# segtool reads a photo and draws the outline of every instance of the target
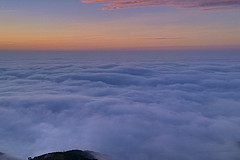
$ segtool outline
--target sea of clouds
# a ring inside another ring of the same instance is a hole
[[[29,156],[35,156],[48,152],[73,149],[92,150],[111,155],[118,160],[228,160],[240,160],[240,64],[236,59],[232,61],[221,59],[209,60],[199,59],[192,60],[185,58],[166,60],[160,56],[147,59],[140,55],[122,56],[119,61],[118,54],[109,59],[105,56],[87,55],[51,55],[42,55],[6,54],[2,53],[0,61],[0,151],[25,159]]]
[[[8,155],[0,152],[0,160],[20,160],[16,158]]]

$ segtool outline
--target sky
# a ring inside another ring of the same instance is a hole
[[[43,0],[39,1],[35,0],[1,0],[0,5],[0,50],[143,50],[182,49],[236,49],[240,49],[240,18],[239,0],[198,0],[194,1],[188,0],[183,1],[171,0],[138,0],[134,1],[126,0],[53,0]]]

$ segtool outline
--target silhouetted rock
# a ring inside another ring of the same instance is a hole
[[[63,152],[55,152],[46,154],[36,157],[32,158],[32,160],[97,160],[89,151],[73,150],[69,151]]]

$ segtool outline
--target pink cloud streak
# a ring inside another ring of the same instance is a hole
[[[96,3],[100,2],[104,3],[105,8],[104,6],[103,10],[123,9],[130,8],[144,7],[153,6],[174,6],[180,8],[200,8],[203,10],[207,10],[226,9],[239,9],[240,7],[240,0],[82,0],[83,3]]]

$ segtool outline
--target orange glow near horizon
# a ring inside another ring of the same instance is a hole
[[[18,21],[13,15],[11,18],[0,16],[0,20],[5,18],[5,23],[0,26],[0,50],[103,50],[140,49],[144,49],[148,50],[155,49],[188,48],[216,47],[216,48],[225,46],[226,48],[239,47],[240,41],[240,30],[237,25],[235,26],[227,26],[219,27],[218,24],[204,25],[204,27],[200,25],[187,23],[171,24],[181,18],[178,14],[172,14],[168,13],[156,15],[152,14],[141,15],[137,17],[132,17],[121,19],[117,19],[105,21],[100,21],[69,23],[60,23],[58,24],[45,22],[43,23],[35,19],[26,20],[22,23],[16,21]]]

